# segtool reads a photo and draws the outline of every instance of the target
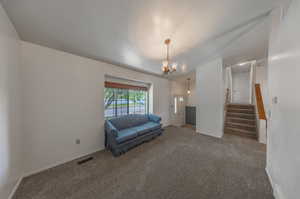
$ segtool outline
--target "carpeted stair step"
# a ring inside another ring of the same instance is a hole
[[[255,127],[256,123],[255,119],[248,119],[240,118],[230,117],[226,117],[226,122],[238,123],[243,124],[254,125]]]
[[[228,111],[226,112],[237,113],[242,113],[251,114],[255,114],[255,111],[251,109],[242,109],[234,108],[230,108],[226,110]]]
[[[224,130],[225,133],[237,135],[254,139],[257,139],[257,135],[256,118],[255,109],[254,105],[248,104],[228,104],[226,108],[226,118]]]
[[[251,119],[255,119],[255,114],[241,113],[239,113],[227,112],[227,117],[236,118]]]
[[[230,108],[237,109],[247,109],[254,110],[254,106],[249,104],[250,105],[246,104],[228,104],[227,107],[229,110]]]
[[[257,130],[255,125],[251,125],[238,123],[226,122],[225,127],[226,129],[226,127],[238,129],[250,131],[256,132]]]
[[[257,135],[256,132],[244,130],[234,128],[226,127],[225,128],[225,133],[229,134],[236,135],[249,138],[253,139],[257,139]]]

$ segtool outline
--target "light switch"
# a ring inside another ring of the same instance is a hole
[[[75,142],[76,144],[80,144],[81,140],[80,142],[80,139],[76,139]]]
[[[272,98],[272,103],[274,104],[278,104],[278,97],[276,96]]]

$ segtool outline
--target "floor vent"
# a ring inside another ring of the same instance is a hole
[[[81,160],[77,162],[79,166],[80,165],[90,161],[94,159],[93,157],[88,157],[86,158]]]

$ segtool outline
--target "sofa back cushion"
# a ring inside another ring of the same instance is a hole
[[[112,119],[108,120],[119,130],[120,130],[137,126],[147,123],[149,121],[148,116],[149,115],[133,114],[129,114],[131,115],[122,116]]]

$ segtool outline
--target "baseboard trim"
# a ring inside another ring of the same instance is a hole
[[[17,190],[23,179],[23,176],[21,176],[18,180],[10,194],[8,198],[8,199],[12,199]]]
[[[81,158],[97,152],[104,150],[105,148],[101,147],[103,148],[98,149],[94,151],[82,154],[75,157],[71,158],[61,161],[59,161],[55,163],[48,166],[44,167],[43,168],[28,172],[26,172],[23,176],[23,178],[28,177],[30,176],[44,171],[58,166]]]
[[[272,178],[272,173],[268,167],[266,167],[265,170],[269,179],[271,185],[273,190],[273,194],[275,199],[287,199],[284,195],[281,188],[280,188],[278,184],[275,183],[273,177]]]
[[[10,194],[8,198],[8,199],[12,199],[17,190],[21,183],[23,179],[30,176],[44,171],[58,166],[81,158],[92,154],[103,150],[106,148],[102,148],[100,149],[95,150],[97,151],[86,153],[87,154],[82,154],[76,157],[68,159],[68,160],[61,161],[51,165],[43,168],[41,169],[37,169],[37,170],[25,173],[19,178],[16,184]]]
[[[222,135],[217,135],[207,132],[203,131],[199,130],[201,131],[196,131],[197,133],[208,136],[216,138],[222,138],[223,137],[223,133]]]

